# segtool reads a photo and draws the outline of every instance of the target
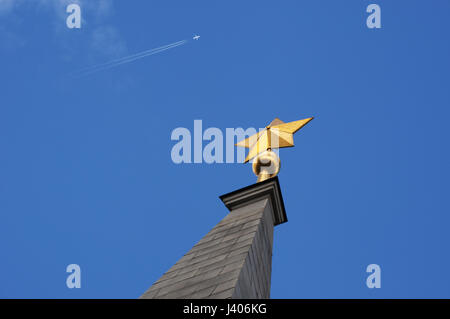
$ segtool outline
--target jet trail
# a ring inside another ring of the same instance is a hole
[[[185,44],[189,41],[187,40],[184,40],[156,48],[148,50],[138,53],[121,58],[113,60],[109,62],[100,64],[82,69],[69,74],[73,77],[78,78],[82,77],[101,71],[105,70],[124,64],[129,63],[142,58],[162,52]]]

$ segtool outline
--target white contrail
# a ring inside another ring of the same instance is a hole
[[[188,40],[184,40],[156,48],[148,50],[111,61],[82,69],[72,73],[70,75],[76,78],[83,77],[91,74],[96,72],[108,69],[127,63],[158,53],[171,49],[184,44],[188,42]]]
[[[98,68],[104,67],[113,64],[132,58],[147,54],[148,53],[169,47],[174,46],[172,45],[177,45],[186,41],[187,40],[182,40],[184,41],[180,41],[167,45],[152,49],[148,50],[138,53],[128,56],[117,59],[104,63],[93,66],[87,67],[77,71],[75,72],[83,72]]]

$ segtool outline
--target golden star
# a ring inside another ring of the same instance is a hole
[[[278,148],[294,146],[293,138],[293,134],[304,126],[314,118],[312,117],[306,119],[285,123],[276,117],[265,129],[235,144],[237,146],[250,148],[249,153],[244,162],[245,163],[259,154],[267,150]]]

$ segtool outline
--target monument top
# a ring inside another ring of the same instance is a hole
[[[231,211],[243,206],[248,205],[253,202],[266,198],[270,200],[271,209],[273,217],[274,226],[287,222],[287,217],[279,183],[277,175],[262,182],[251,185],[224,195],[220,196],[220,198],[228,209]]]

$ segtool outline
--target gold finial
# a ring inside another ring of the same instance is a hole
[[[258,178],[258,182],[268,179],[277,175],[280,169],[280,159],[271,149],[294,146],[293,138],[293,134],[304,126],[314,118],[312,117],[306,119],[285,123],[276,117],[265,129],[252,136],[237,143],[236,146],[245,147],[250,149],[249,153],[244,162],[245,163],[255,157],[252,166],[253,171]]]

